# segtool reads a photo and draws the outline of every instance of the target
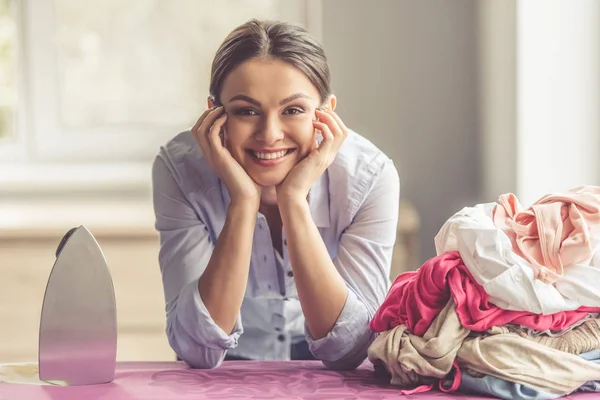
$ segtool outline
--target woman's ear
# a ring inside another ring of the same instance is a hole
[[[213,108],[215,104],[215,100],[213,96],[214,95],[209,95],[207,99],[207,104],[209,109]]]
[[[331,94],[327,99],[325,102],[325,108],[330,110],[333,111],[335,110],[337,103],[337,99],[335,95]]]

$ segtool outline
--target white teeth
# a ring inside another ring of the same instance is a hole
[[[269,160],[279,158],[285,156],[287,152],[287,150],[282,150],[282,151],[271,153],[262,153],[254,151],[253,154],[259,159]]]

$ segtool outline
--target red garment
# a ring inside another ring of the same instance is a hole
[[[457,251],[452,251],[428,260],[418,271],[403,273],[396,278],[385,299],[370,323],[371,331],[382,332],[404,323],[410,333],[421,336],[425,333],[437,315],[447,303],[451,295],[456,305],[456,311],[460,321],[463,326],[474,331],[485,331],[494,326],[500,326],[510,323],[521,325],[538,330],[562,330],[582,319],[590,312],[600,312],[600,307],[581,307],[577,310],[561,312],[549,315],[540,315],[529,312],[504,310],[488,302],[488,296],[482,287],[474,280]]]

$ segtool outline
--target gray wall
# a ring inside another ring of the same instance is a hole
[[[446,219],[456,211],[479,200],[480,186],[480,149],[478,130],[477,9],[475,0],[435,0],[419,1],[397,0],[323,0],[323,44],[327,52],[332,70],[334,90],[338,98],[338,111],[348,126],[371,140],[393,158],[400,172],[402,197],[411,201],[418,209],[422,222],[421,245],[421,261],[434,256],[433,238]]]

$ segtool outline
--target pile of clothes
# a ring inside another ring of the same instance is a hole
[[[554,399],[577,391],[600,392],[600,187],[584,186],[561,193],[546,195],[525,210],[514,194],[501,195],[498,201],[464,208],[446,222],[435,238],[437,256],[429,260],[416,271],[404,273],[398,276],[370,324],[372,330],[380,333],[369,349],[368,358],[375,366],[391,375],[391,383],[402,387],[400,393],[406,394],[436,389],[446,392],[463,392],[484,394],[506,399]]]

